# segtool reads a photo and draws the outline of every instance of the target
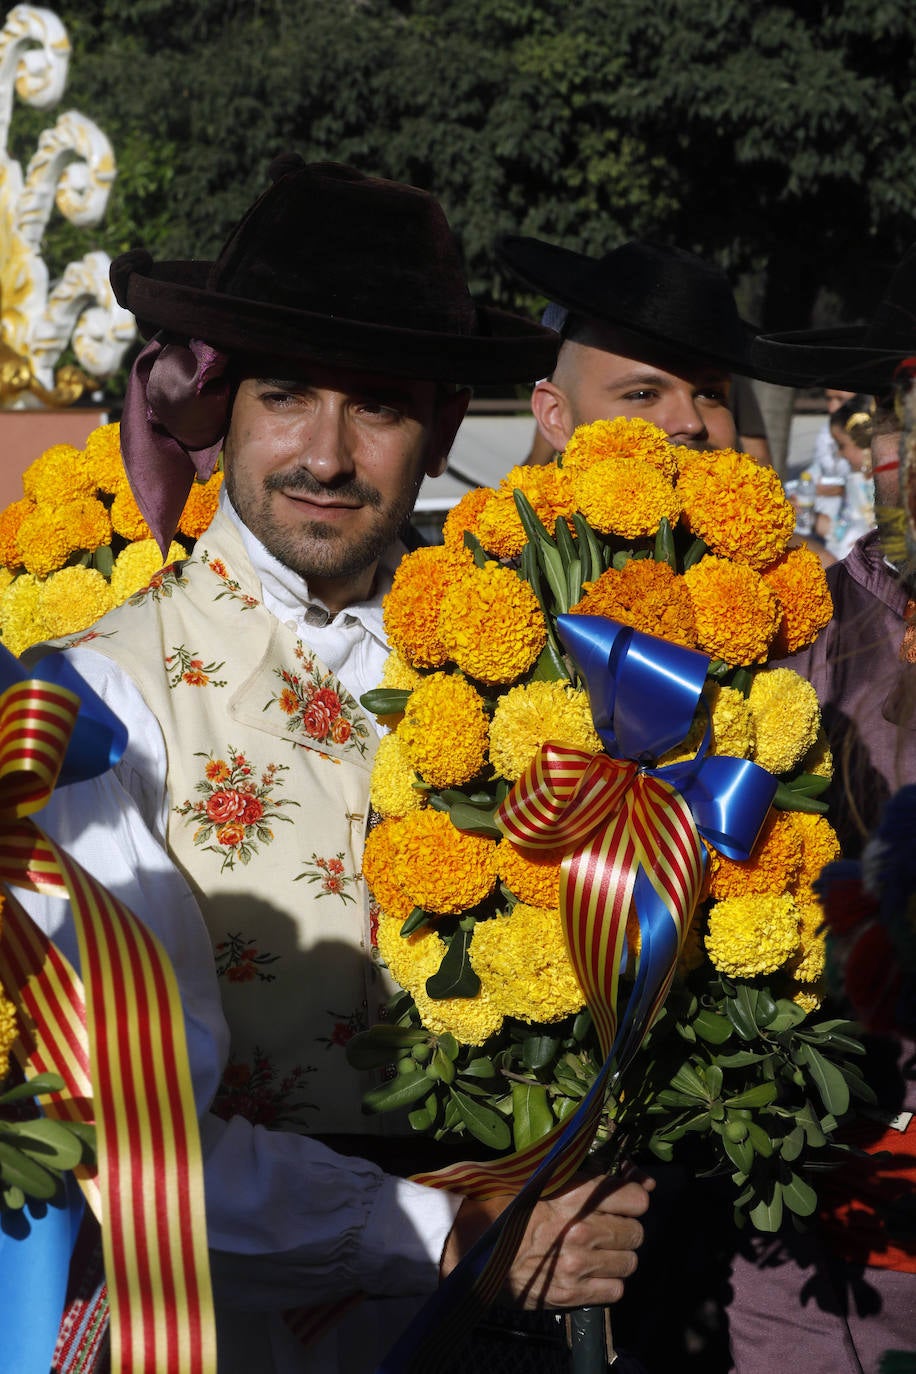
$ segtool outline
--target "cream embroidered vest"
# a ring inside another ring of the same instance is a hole
[[[368,783],[378,737],[354,699],[306,645],[260,603],[260,587],[238,531],[220,511],[188,560],[157,575],[150,587],[102,619],[90,633],[67,641],[105,653],[133,679],[162,727],[168,756],[169,853],[194,890],[210,932],[231,1039],[230,1059],[214,1108],[220,1115],[240,1114],[264,1125],[320,1132],[366,1132],[374,1122],[360,1113],[360,1096],[369,1083],[346,1065],[343,1046],[352,1034],[377,1018],[377,1001],[386,995],[371,959],[367,894],[360,870],[368,807]]]

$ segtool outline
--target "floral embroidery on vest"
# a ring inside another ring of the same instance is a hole
[[[337,1047],[345,1047],[354,1036],[367,1028],[367,1016],[365,1006],[348,1013],[335,1012],[330,1010],[325,1013],[334,1020],[330,1036],[317,1036],[318,1043],[324,1043],[327,1050]]]
[[[292,734],[301,734],[318,743],[328,742],[357,749],[361,755],[365,755],[369,736],[369,726],[356,703],[332,673],[323,670],[315,657],[304,649],[300,642],[296,644],[295,654],[302,667],[301,672],[293,672],[286,668],[273,670],[284,685],[279,692],[270,697],[264,708],[278,707],[288,718],[285,729]]]
[[[277,962],[281,955],[260,952],[256,944],[249,938],[240,933],[232,934],[227,932],[227,938],[216,943],[215,948],[217,976],[227,978],[229,982],[238,983],[256,980],[270,982],[275,981],[277,975],[262,971],[263,966]]]
[[[187,579],[184,574],[182,564],[172,563],[164,567],[154,575],[146,586],[128,598],[127,605],[140,606],[149,598],[157,602],[165,598],[170,598],[177,589],[187,587]]]
[[[99,639],[110,639],[117,631],[103,632],[90,629],[90,630],[66,639],[59,640],[59,647],[64,650],[72,649]]]
[[[207,552],[203,551],[201,555],[201,561],[216,575],[222,586],[222,590],[217,593],[213,599],[217,602],[225,597],[230,597],[240,602],[243,610],[253,609],[261,604],[257,598],[249,594],[243,593],[239,582],[231,577],[223,560],[219,558],[210,558]]]
[[[316,1072],[315,1066],[295,1066],[277,1082],[277,1071],[269,1057],[256,1046],[250,1063],[230,1058],[211,1108],[214,1114],[226,1121],[238,1114],[253,1124],[275,1127],[282,1125],[304,1125],[303,1114],[315,1110],[315,1104],[295,1095],[302,1090],[307,1075]]]
[[[321,890],[315,895],[319,899],[326,895],[339,896],[343,902],[355,902],[356,898],[347,889],[348,885],[357,886],[359,879],[359,874],[345,874],[344,855],[342,850],[335,857],[327,858],[312,854],[310,866],[296,876],[293,881],[298,881],[304,878],[311,884],[319,884]]]
[[[195,757],[207,759],[203,779],[197,783],[195,790],[203,794],[203,801],[186,800],[173,811],[198,827],[193,836],[194,844],[223,857],[220,872],[234,869],[236,858],[245,865],[259,852],[258,843],[269,844],[275,837],[267,822],[281,820],[291,823],[292,818],[282,814],[279,807],[300,806],[297,800],[273,797],[271,790],[284,784],[278,773],[289,771],[287,765],[268,763],[257,782],[252,776],[252,767],[245,755],[228,746],[228,759],[214,758],[212,753],[195,752]]]
[[[205,663],[200,657],[196,657],[183,645],[173,646],[173,652],[165,656],[164,662],[169,676],[169,686],[174,689],[182,683],[192,686],[204,686],[223,687],[227,685],[226,680],[215,679],[212,675],[224,666],[225,661]]]

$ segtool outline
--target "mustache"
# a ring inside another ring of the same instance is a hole
[[[264,485],[267,490],[293,492],[307,496],[323,498],[331,497],[360,503],[378,509],[382,503],[381,495],[375,488],[355,478],[346,478],[338,482],[329,484],[318,481],[307,469],[300,468],[284,474],[274,473],[265,478]]]

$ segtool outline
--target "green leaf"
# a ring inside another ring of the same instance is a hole
[[[756,1153],[765,1158],[771,1157],[774,1151],[773,1141],[764,1129],[754,1120],[747,1121],[748,1137]]]
[[[724,1150],[736,1168],[745,1174],[749,1173],[753,1165],[754,1159],[754,1150],[749,1138],[736,1141],[730,1138],[726,1131],[721,1137]]]
[[[583,575],[584,581],[593,582],[599,578],[604,570],[600,547],[594,532],[582,514],[578,511],[573,514],[573,522],[579,542],[580,556],[583,560]],[[588,550],[588,567],[586,572],[583,550]]]
[[[363,1103],[368,1110],[382,1112],[396,1110],[410,1105],[427,1095],[434,1086],[436,1081],[428,1072],[417,1072],[405,1077],[399,1076],[391,1081],[364,1094]]]
[[[749,1041],[758,1038],[758,1027],[755,1014],[756,1002],[756,991],[748,988],[746,984],[738,983],[734,997],[727,998],[724,1004],[726,1013],[742,1039]]]
[[[461,1071],[461,1076],[465,1077],[485,1079],[492,1079],[496,1077],[496,1071],[491,1059],[484,1056],[479,1056],[468,1063]]]
[[[654,554],[655,561],[667,563],[673,571],[677,572],[677,562],[672,529],[667,517],[662,516],[655,539]]]
[[[696,1016],[691,1023],[698,1036],[709,1044],[720,1045],[729,1039],[733,1032],[733,1027],[729,1019],[707,1009],[702,1009]]]
[[[43,1200],[49,1200],[57,1194],[60,1184],[59,1175],[52,1173],[41,1164],[34,1160],[20,1149],[4,1140],[0,1142],[0,1178],[5,1186],[19,1187],[26,1195]]]
[[[805,1143],[805,1130],[800,1126],[795,1126],[782,1140],[779,1145],[779,1150],[782,1158],[788,1162],[792,1162],[800,1155]]]
[[[360,703],[365,710],[377,716],[389,716],[403,713],[409,700],[411,692],[406,690],[386,688],[374,688],[360,696]]]
[[[567,564],[566,575],[566,589],[567,605],[571,607],[577,604],[581,597],[583,577],[581,561],[577,558],[572,560]]]
[[[536,1085],[513,1082],[511,1087],[513,1114],[513,1135],[515,1150],[522,1150],[539,1140],[553,1128],[554,1120],[550,1109],[546,1088],[541,1085]]]
[[[696,564],[704,557],[707,552],[707,546],[702,539],[696,538],[686,551],[684,558],[684,569],[685,571]]]
[[[716,658],[711,661],[707,670],[707,675],[717,680],[721,680],[727,675],[728,669],[728,664],[720,658]]]
[[[28,1150],[31,1156],[39,1155],[39,1162],[55,1169],[70,1170],[80,1163],[83,1154],[82,1143],[63,1123],[46,1117],[40,1117],[31,1120],[6,1124],[7,1131],[14,1133],[21,1148]]]
[[[443,1000],[450,997],[475,997],[480,989],[480,980],[471,965],[468,953],[473,932],[459,928],[455,933],[444,955],[439,968],[426,982],[427,995],[435,1000]]]
[[[106,545],[100,547],[95,550],[92,556],[92,566],[100,572],[104,577],[110,578],[114,562],[113,552],[110,545]]]
[[[825,814],[829,808],[827,803],[793,790],[784,783],[780,782],[774,795],[772,805],[780,810],[797,811],[813,814]]]
[[[400,928],[399,934],[402,938],[406,938],[422,927],[432,922],[432,917],[425,909],[415,906]]]
[[[345,1045],[345,1055],[351,1067],[358,1070],[367,1070],[384,1066],[392,1061],[400,1050],[429,1041],[429,1032],[421,1029],[401,1027],[389,1024],[382,1024],[373,1026],[353,1036]]]
[[[832,777],[816,774],[802,773],[791,779],[787,785],[794,791],[813,797],[820,796],[831,785]]]
[[[456,1069],[453,1061],[438,1045],[432,1057],[428,1072],[431,1076],[447,1084],[451,1084],[456,1076]]]
[[[548,639],[537,660],[531,674],[531,681],[569,681],[569,672],[562,657],[553,643]]]
[[[2,1199],[4,1207],[14,1210],[20,1210],[25,1206],[26,1197],[22,1189],[15,1185],[11,1185],[3,1188],[2,1193]]]
[[[743,1050],[724,1055],[716,1055],[716,1062],[724,1068],[731,1068],[746,1067],[752,1064],[763,1062],[772,1057],[772,1053],[761,1053],[747,1050]]]
[[[58,1092],[64,1087],[64,1080],[54,1073],[42,1073],[35,1076],[0,1095],[0,1106],[27,1100],[47,1093]]]
[[[456,828],[464,833],[473,833],[499,839],[503,835],[498,826],[480,809],[465,802],[448,807],[448,812],[451,822]]]
[[[513,491],[513,498],[524,530],[529,542],[535,546],[540,542],[545,542],[555,548],[550,534],[538,516],[525,493],[516,487]]]
[[[782,1223],[783,1209],[782,1186],[778,1181],[774,1181],[771,1200],[761,1199],[749,1212],[749,1218],[757,1230],[771,1233],[777,1231]]]
[[[681,1065],[670,1080],[671,1088],[686,1095],[691,1099],[697,1099],[705,1101],[710,1097],[706,1084],[700,1077],[692,1065],[686,1063]]]
[[[740,667],[734,671],[730,685],[733,689],[740,692],[746,698],[749,694],[752,683],[752,676],[748,669],[744,667]]]
[[[557,548],[563,561],[564,567],[568,568],[569,564],[573,561],[578,561],[580,555],[569,529],[567,522],[563,517],[559,517],[555,523],[554,536]]]
[[[458,1089],[452,1088],[449,1093],[461,1119],[472,1135],[486,1145],[495,1150],[505,1150],[510,1146],[512,1137],[509,1126],[505,1119],[492,1109],[479,1103]]]
[[[408,1121],[412,1129],[420,1132],[429,1130],[435,1122],[435,1117],[425,1104],[408,1114]]]
[[[757,1108],[768,1105],[774,1101],[778,1091],[775,1082],[762,1082],[725,1099],[725,1105],[730,1109],[747,1108]]]
[[[789,1209],[797,1215],[804,1217],[812,1215],[817,1206],[817,1196],[815,1190],[798,1174],[793,1171],[788,1182],[783,1181],[782,1188],[784,1200]]]
[[[483,568],[489,559],[489,556],[477,537],[470,530],[465,530],[463,536],[463,541],[466,548],[471,552],[473,561],[476,567]]]
[[[523,1040],[521,1048],[522,1063],[527,1069],[536,1070],[545,1068],[555,1056],[559,1047],[559,1039],[549,1035],[530,1035]]]
[[[841,1116],[849,1109],[849,1087],[840,1069],[812,1046],[809,1046],[808,1065],[811,1076],[817,1087],[825,1108],[834,1115]]]
[[[633,550],[622,550],[614,553],[611,564],[614,569],[619,571],[623,569],[626,565],[634,556]]]

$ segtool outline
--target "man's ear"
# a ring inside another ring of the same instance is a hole
[[[555,452],[562,452],[571,437],[574,427],[568,400],[563,390],[550,380],[541,380],[536,385],[531,396],[531,407],[542,435]]]
[[[425,466],[426,475],[430,477],[438,477],[445,471],[448,456],[471,399],[471,392],[468,388],[456,392],[443,394],[438,401]]]

